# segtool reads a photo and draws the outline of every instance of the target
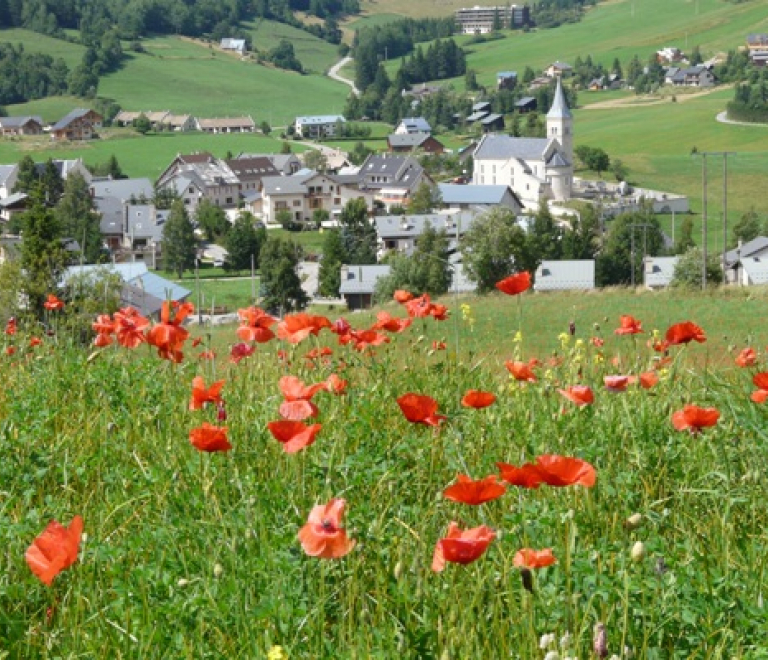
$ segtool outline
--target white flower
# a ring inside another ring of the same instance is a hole
[[[548,633],[550,634],[545,634],[540,637],[539,647],[541,650],[545,650],[551,646],[554,646],[556,638],[554,633]]]

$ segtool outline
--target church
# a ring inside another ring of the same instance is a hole
[[[556,92],[550,109],[546,117],[546,138],[531,138],[513,137],[503,134],[488,133],[479,142],[474,153],[474,166],[472,183],[479,185],[508,185],[528,208],[536,208],[542,198],[562,201],[570,199],[573,180],[573,117],[568,107],[559,77]]]

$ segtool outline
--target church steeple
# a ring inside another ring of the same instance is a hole
[[[547,137],[557,139],[570,163],[573,163],[573,118],[565,98],[560,78],[558,76],[555,94],[550,110],[547,115]]]

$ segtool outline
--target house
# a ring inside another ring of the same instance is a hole
[[[345,301],[349,310],[362,309],[370,309],[373,305],[373,297],[377,280],[390,274],[390,265],[343,265],[341,269],[341,283],[339,291],[340,295]]]
[[[296,133],[303,138],[317,139],[321,138],[334,136],[336,133],[337,125],[347,123],[343,115],[321,115],[319,116],[306,116],[296,117],[294,124]]]
[[[12,193],[6,197],[0,198],[0,221],[7,223],[17,215],[24,213],[27,209],[28,196],[24,193]]]
[[[295,173],[302,168],[302,164],[300,160],[296,155],[291,153],[285,154],[276,154],[248,153],[242,152],[235,158],[240,159],[250,159],[263,157],[269,159],[280,175],[289,176]]]
[[[499,206],[510,209],[517,216],[522,210],[524,206],[512,189],[507,185],[466,185],[443,183],[439,183],[437,187],[443,204],[447,208],[463,210],[478,206]]]
[[[668,287],[671,283],[673,278],[675,269],[680,256],[662,257],[653,257],[649,256],[644,258],[644,282],[647,289],[659,289]]]
[[[545,260],[538,266],[534,279],[534,291],[573,290],[590,290],[595,288],[595,260]]]
[[[51,127],[50,134],[52,140],[58,142],[70,140],[85,140],[92,139],[97,136],[97,130],[102,127],[103,117],[98,113],[90,109],[80,108],[73,110]]]
[[[570,198],[573,182],[573,117],[567,105],[559,79],[555,95],[546,119],[546,138],[517,138],[502,134],[486,133],[481,139],[474,152],[473,185],[508,185],[526,206],[536,208],[541,199],[566,200]]]
[[[679,62],[685,59],[681,50],[675,47],[666,47],[656,52],[656,57],[658,63],[665,64],[675,62]]]
[[[550,78],[561,77],[567,77],[571,75],[573,70],[572,66],[566,63],[558,61],[555,61],[544,70],[545,75]]]
[[[551,82],[551,78],[546,76],[541,76],[533,79],[529,84],[529,90],[532,91],[539,89],[543,87],[548,87]]]
[[[511,90],[516,87],[518,75],[516,71],[505,71],[501,72],[498,72],[496,77],[498,90],[506,89],[507,90]]]
[[[399,135],[419,133],[431,133],[431,125],[422,117],[403,118],[396,128],[394,133]]]
[[[351,166],[351,162],[345,153],[339,150],[325,151],[326,161],[326,172],[328,173],[335,174]]]
[[[132,203],[149,203],[154,196],[154,188],[152,182],[146,178],[135,179],[93,179],[90,184],[90,191],[95,210],[101,215],[100,224],[101,233],[108,248],[114,251],[125,247],[124,239],[125,235],[125,207]]]
[[[760,51],[764,51],[768,50],[768,34],[764,33],[753,33],[747,35],[746,41],[746,45],[749,52]]]
[[[425,230],[428,224],[435,230],[445,232],[449,239],[449,252],[458,253],[458,241],[471,227],[474,221],[482,212],[478,209],[462,211],[455,209],[420,215],[397,215],[375,216],[374,222],[378,239],[377,257],[381,259],[390,252],[397,252],[409,256],[413,254],[418,239]]]
[[[221,208],[235,208],[239,201],[241,181],[225,160],[216,158],[208,152],[188,155],[178,155],[160,176],[155,184],[158,190],[173,189],[184,202],[190,213],[194,213],[201,199],[205,198]]]
[[[491,102],[487,101],[480,101],[473,104],[471,110],[472,108],[473,113],[480,112],[489,113],[492,111],[492,107]]]
[[[17,181],[19,168],[18,164],[10,164],[8,165],[0,165],[0,199],[3,199],[7,197],[12,193]]]
[[[455,11],[455,19],[457,32],[468,35],[487,34],[493,31],[495,25],[500,25],[504,28],[522,28],[530,24],[530,10],[528,5],[476,6],[468,8],[460,8]]]
[[[183,132],[196,130],[197,124],[196,118],[188,114],[175,115],[169,113],[163,121],[163,125],[173,131]]]
[[[391,134],[387,137],[388,151],[393,153],[402,152],[410,152],[416,150],[420,150],[429,153],[443,153],[445,149],[443,144],[433,137],[428,133],[411,133],[409,134]]]
[[[233,51],[243,56],[247,52],[246,39],[227,38],[223,38],[220,43],[221,50],[228,51]]]
[[[375,192],[375,200],[387,210],[392,206],[407,206],[413,194],[422,182],[432,186],[434,182],[419,163],[417,159],[412,156],[390,155],[383,154],[379,155],[371,154],[360,167],[361,186]]]
[[[38,116],[20,116],[16,117],[0,117],[0,136],[7,137],[11,136],[34,135],[39,135],[43,133],[43,128],[44,124],[42,118]]]
[[[143,114],[146,114],[142,112],[130,111],[121,110],[113,119],[113,123],[119,127],[133,126],[134,122]]]
[[[754,271],[756,263],[763,263],[768,262],[768,237],[764,236],[759,236],[754,239],[742,244],[735,248],[726,252],[726,281],[729,283],[745,283],[747,275],[744,274],[743,265],[751,259],[750,265]]]
[[[164,227],[171,210],[159,210],[152,204],[129,204],[124,207],[125,227],[122,247],[128,250],[148,253],[152,254],[153,268],[156,254],[161,251]]]
[[[768,284],[768,258],[754,257],[742,257],[738,265],[737,272],[739,276],[736,282],[742,286],[763,285]]]
[[[588,89],[591,91],[599,91],[605,89],[605,77],[596,78],[591,80],[588,84]]]
[[[516,101],[514,105],[515,110],[520,113],[523,114],[537,110],[537,102],[536,98],[529,96],[525,96]]]
[[[505,124],[503,115],[493,113],[488,115],[480,120],[481,127],[484,132],[499,131],[504,130]]]
[[[88,169],[84,165],[82,158],[76,159],[50,159],[62,179],[66,181],[69,176],[76,173],[83,177],[85,181],[90,183],[93,177]],[[36,162],[35,167],[36,171],[39,176],[43,175],[48,162]]]
[[[256,128],[255,123],[251,116],[242,116],[240,117],[210,118],[196,118],[196,129],[206,133],[220,134],[218,133],[235,133],[254,132]]]
[[[63,287],[74,277],[98,276],[99,273],[112,273],[117,275],[122,279],[124,286],[121,292],[121,306],[131,306],[137,309],[144,316],[158,318],[163,302],[167,300],[182,302],[190,297],[191,291],[154,273],[150,273],[145,262],[130,262],[113,264],[72,266],[66,269],[62,277]]]
[[[413,98],[412,107],[417,105],[424,99],[438,93],[442,90],[442,87],[434,85],[427,85],[425,82],[420,85],[418,85],[409,90],[402,90],[401,95],[403,97],[409,96]]]
[[[665,75],[665,82],[678,86],[711,87],[715,85],[715,78],[711,71],[706,67],[702,65],[692,67],[679,69],[670,75],[669,70]]]
[[[281,172],[276,167],[272,160],[265,156],[258,156],[251,158],[244,158],[228,159],[224,161],[228,168],[232,171],[239,181],[239,192],[241,196],[246,192],[260,189],[263,178],[270,176],[280,176]]]

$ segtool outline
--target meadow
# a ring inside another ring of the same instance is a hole
[[[261,319],[279,335],[236,364],[229,360],[230,346],[257,332],[255,328],[193,328],[187,341],[172,320],[147,333],[160,350],[185,352],[181,363],[161,360],[152,345],[91,347],[77,343],[66,329],[74,313],[68,307],[43,316],[52,333],[41,338],[38,323],[19,318],[16,334],[7,334],[0,372],[14,384],[0,395],[1,484],[0,643],[9,657],[232,658],[541,658],[557,648],[561,657],[684,658],[763,658],[768,642],[763,594],[766,577],[765,408],[750,400],[753,376],[765,367],[764,292],[735,290],[711,295],[606,293],[503,296],[442,300],[451,310],[445,322],[429,316],[385,325],[372,333],[346,331],[343,345],[318,318],[286,317],[280,324]],[[545,465],[543,455],[557,455],[579,472],[523,467],[529,488],[509,467],[482,504],[453,486],[461,473],[476,479],[497,474],[497,463]],[[42,584],[25,563],[25,552],[37,557],[39,572],[60,546],[34,540],[53,518],[72,527],[75,547],[78,515],[85,529],[74,559],[71,542]],[[281,445],[267,428],[282,412],[313,408],[317,408],[316,440]],[[670,418],[686,404],[718,409],[715,425],[678,431]],[[690,320],[700,324],[707,340],[669,345],[666,357],[647,342],[691,338],[669,326]],[[503,362],[539,358],[533,382],[515,381]],[[461,405],[468,389],[493,393],[496,401],[482,410]],[[396,401],[408,393],[432,397],[443,420],[421,408]],[[203,423],[215,424],[218,451],[198,451]],[[605,376],[643,374],[645,388],[635,383],[606,389]],[[623,313],[641,320],[641,334],[616,336]],[[485,539],[443,540],[451,522]],[[733,359],[747,345],[756,349],[754,365],[740,369]],[[331,504],[316,526],[305,527],[313,506]],[[346,317],[357,328],[367,328],[373,319],[363,314]],[[574,396],[576,385],[592,388],[594,402]],[[280,379],[289,375],[319,386],[305,389]],[[408,311],[392,303],[382,310],[404,320]],[[425,302],[409,311],[443,315]],[[319,332],[300,340],[302,320]],[[322,360],[306,355],[321,346],[331,350]],[[448,564],[433,562],[438,544]],[[338,497],[345,501],[346,518],[340,521]],[[548,550],[536,559],[521,549]]]

